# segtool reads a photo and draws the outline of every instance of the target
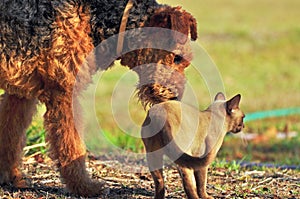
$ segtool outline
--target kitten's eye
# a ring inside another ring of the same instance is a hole
[[[179,55],[175,55],[174,60],[175,65],[176,64],[180,64],[182,62],[183,58]]]

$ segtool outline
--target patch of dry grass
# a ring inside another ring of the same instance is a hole
[[[297,198],[300,193],[300,188],[299,183],[300,179],[300,175],[299,171],[292,170],[266,169],[245,169],[240,167],[233,163],[216,162],[209,170],[208,176],[209,176],[207,188],[209,193],[216,198]],[[110,192],[106,195],[98,198],[115,198],[120,199],[149,198],[153,198],[154,186],[151,176],[146,167],[142,167],[140,163],[145,161],[144,159],[128,160],[128,156],[106,156],[101,156],[101,160],[88,160],[88,170],[95,179],[105,180],[110,188]],[[0,198],[14,199],[25,199],[30,198],[49,199],[76,198],[76,196],[68,194],[63,188],[57,172],[53,170],[53,164],[50,160],[39,157],[25,159],[23,166],[24,172],[32,184],[31,188],[18,190],[8,185],[0,187]],[[181,180],[177,171],[173,164],[167,164],[164,170],[167,190],[167,198],[186,198],[181,184]],[[144,172],[124,172],[120,168],[130,167]]]

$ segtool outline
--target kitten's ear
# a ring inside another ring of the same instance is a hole
[[[214,99],[214,101],[221,100],[225,100],[225,95],[221,92],[217,93],[217,94]]]
[[[241,95],[239,94],[238,94],[226,102],[226,110],[229,115],[232,111],[232,110],[237,109],[239,109],[239,104],[241,99]]]

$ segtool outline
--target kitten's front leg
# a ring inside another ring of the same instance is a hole
[[[184,188],[186,194],[188,199],[198,199],[199,197],[196,190],[196,184],[194,176],[194,170],[192,169],[187,168],[179,166],[178,169],[181,176]]]
[[[164,199],[165,193],[165,189],[163,175],[163,169],[161,169],[157,170],[151,171],[151,174],[153,178],[155,185],[155,197],[153,198],[158,199]]]
[[[203,166],[205,167],[201,167],[194,172],[197,186],[197,191],[199,196],[204,199],[213,199],[213,197],[208,195],[206,191],[207,177],[208,166]]]
[[[155,184],[155,199],[163,199],[165,195],[165,189],[163,173],[163,155],[161,152],[157,151],[155,152],[151,152],[146,155],[149,168],[150,171]]]

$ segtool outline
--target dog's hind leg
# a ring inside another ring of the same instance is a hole
[[[104,184],[105,183],[91,180],[86,170],[85,164],[86,150],[75,124],[73,110],[72,94],[59,94],[49,100],[46,104],[47,110],[45,116],[45,127],[47,131],[47,140],[50,145],[50,156],[53,160],[57,160],[58,167],[62,178],[67,187],[70,192],[83,196],[95,196],[101,194],[104,190]]]
[[[3,94],[0,98],[0,184],[9,183],[13,183],[14,186],[19,187],[23,187],[27,186],[24,180],[22,180],[22,176],[18,169],[18,167],[21,161],[22,154],[22,150],[25,144],[26,144],[25,139],[25,132],[27,128],[30,124],[36,109],[36,104],[37,100],[33,99],[18,98],[18,97],[13,95]]]

